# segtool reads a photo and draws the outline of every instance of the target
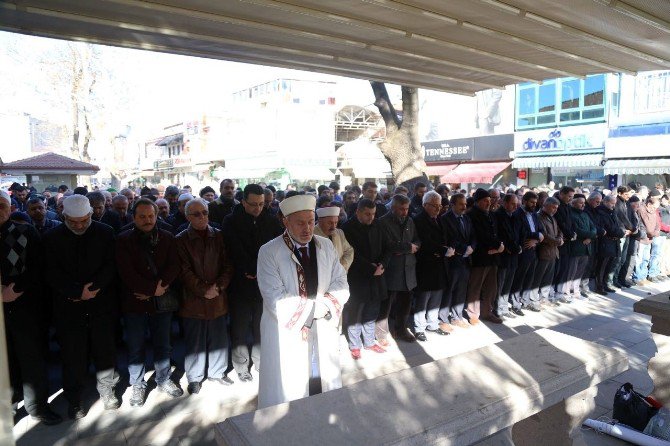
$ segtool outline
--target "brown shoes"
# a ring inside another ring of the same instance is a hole
[[[439,328],[443,331],[449,333],[453,332],[454,330],[453,326],[451,324],[442,322],[442,323],[439,324]]]
[[[461,319],[457,319],[452,321],[452,324],[457,327],[462,328],[469,328],[470,326],[471,325]]]
[[[496,324],[500,324],[504,321],[502,319],[497,316],[493,314],[491,314],[489,315],[485,316],[481,319],[483,319]]]
[[[480,322],[480,320],[479,319],[475,317],[471,317],[469,321],[470,325],[475,326],[479,324]]]

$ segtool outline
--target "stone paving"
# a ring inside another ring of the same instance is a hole
[[[613,395],[621,383],[630,382],[643,394],[653,391],[653,384],[647,372],[647,362],[656,354],[656,346],[650,336],[650,321],[648,317],[634,313],[632,309],[634,302],[645,297],[670,290],[670,281],[641,288],[626,289],[616,294],[584,300],[534,313],[528,312],[526,316],[507,321],[502,326],[486,323],[467,329],[456,329],[452,335],[444,337],[428,332],[428,343],[393,343],[386,354],[364,352],[361,360],[355,361],[350,358],[343,337],[341,361],[345,385],[478,348],[542,328],[549,328],[587,340],[613,347],[628,355],[630,366],[629,370],[599,385],[595,409],[589,418],[611,417]],[[18,445],[78,445],[95,446],[132,445],[216,445],[213,423],[255,409],[258,375],[253,371],[254,381],[249,383],[238,382],[235,372],[228,375],[235,380],[234,386],[224,387],[206,381],[199,395],[170,399],[154,390],[149,393],[146,404],[141,408],[131,408],[129,404],[130,388],[124,388],[122,407],[116,411],[104,411],[96,396],[92,376],[87,401],[90,408],[87,417],[76,422],[67,420],[57,426],[45,427],[25,416],[17,422],[14,432]],[[591,431],[584,431],[586,445],[617,445],[626,443]],[[59,391],[54,388],[53,407],[64,416],[67,406]],[[50,375],[55,388],[59,379],[58,367],[54,361]],[[174,349],[177,362],[183,355],[183,346],[178,341]],[[187,383],[182,372],[175,370],[173,377],[180,378],[180,384],[185,390]]]

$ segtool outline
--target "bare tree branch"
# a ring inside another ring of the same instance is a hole
[[[402,126],[402,121],[398,115],[389,97],[385,84],[382,82],[370,81],[371,86],[375,96],[375,100],[374,104],[378,109],[383,118],[388,131],[399,130]]]

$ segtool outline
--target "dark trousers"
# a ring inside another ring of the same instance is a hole
[[[183,318],[185,337],[185,372],[189,383],[202,381],[207,371],[207,378],[222,378],[228,366],[228,351],[227,316],[223,316],[210,320]]]
[[[260,365],[260,344],[261,340],[260,325],[263,307],[261,298],[257,296],[243,296],[235,295],[230,301],[231,334],[232,342],[232,357],[233,365],[237,373],[249,371],[250,364],[251,360],[257,370]],[[253,337],[253,342],[250,356],[248,345],[248,338],[250,331]]]
[[[538,259],[534,272],[537,289],[537,293],[539,301],[550,300],[551,292],[551,288],[554,276],[557,259],[552,259],[546,260]]]
[[[471,270],[470,266],[463,263],[447,262],[447,286],[443,294],[442,302],[439,312],[439,320],[448,324],[451,320],[464,319],[464,310],[467,297],[467,289],[470,278]]]
[[[375,300],[366,300],[350,299],[345,306],[345,311],[349,314],[346,318],[346,331],[350,349],[359,349],[363,346],[368,347],[372,346],[375,342],[375,320],[379,314],[380,306],[380,302]]]
[[[524,303],[528,303],[532,300],[529,296],[532,290],[532,284],[536,262],[535,254],[533,251],[532,255],[520,256],[517,269],[516,269],[512,283],[510,295],[513,308],[520,309]]]
[[[492,309],[492,305],[497,295],[498,286],[497,283],[497,266],[478,266],[471,269],[470,278],[468,282],[467,297],[467,311],[469,318],[477,318],[481,317],[485,318],[491,315]]]
[[[61,347],[61,352],[63,367],[63,389],[65,398],[72,404],[80,404],[82,388],[88,371],[88,362],[89,354],[92,359],[96,370],[97,390],[102,395],[111,392],[118,381],[119,376],[115,369],[116,357],[115,327],[118,319],[116,314],[110,313],[95,315],[71,316],[56,312],[55,317],[57,334]]]
[[[172,350],[170,340],[170,336],[172,317],[172,312],[150,314],[142,313],[129,313],[124,315],[126,334],[126,342],[128,350],[128,359],[129,381],[130,385],[146,388],[147,383],[144,379],[146,367],[145,333],[149,327],[151,337],[155,375],[155,381],[159,386],[170,378],[170,361]]]
[[[612,281],[612,277],[613,270],[617,265],[619,257],[598,257],[596,264],[596,273],[595,282],[597,290],[602,290],[606,286],[611,285]]]
[[[10,376],[12,391],[12,403],[19,401],[23,394],[24,405],[28,413],[33,415],[47,408],[48,388],[47,367],[45,357],[46,352],[43,337],[44,329],[40,324],[40,316],[33,312],[35,308],[14,310],[5,312],[5,324]]]
[[[567,283],[569,279],[570,261],[569,244],[567,243],[559,247],[559,257],[555,271],[555,277],[554,275],[553,285],[556,292],[561,292],[561,291]]]
[[[631,244],[635,244],[636,240],[632,240],[633,243],[631,243],[631,237],[625,237],[619,241],[621,250],[620,248],[621,255],[617,259],[612,268],[613,277],[622,284],[626,279],[626,277],[631,277],[626,275],[631,261],[631,257],[629,253],[629,249]],[[632,276],[632,270],[631,273]]]
[[[509,310],[509,302],[510,294],[514,277],[517,267],[517,262],[511,263],[506,267],[498,267],[498,294],[496,302],[494,305],[496,312],[499,316],[508,312]]]
[[[380,310],[375,327],[375,335],[378,340],[386,339],[389,333],[389,325],[388,321],[391,316],[394,320],[393,329],[394,333],[399,333],[405,330],[411,307],[411,291],[388,291],[388,299],[383,300],[380,304]]]
[[[619,273],[619,279],[621,283],[624,280],[632,281],[632,277],[636,264],[636,260],[637,252],[639,245],[639,240],[630,240],[626,254],[626,258],[622,267]]]

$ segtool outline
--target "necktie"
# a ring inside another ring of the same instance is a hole
[[[462,216],[458,216],[459,223],[462,231],[465,232],[464,224],[463,219],[463,217]]]
[[[307,247],[300,247],[299,250],[301,255],[301,259],[308,261],[309,259],[309,255]]]

